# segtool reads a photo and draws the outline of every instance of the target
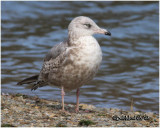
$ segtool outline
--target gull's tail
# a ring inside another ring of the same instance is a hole
[[[29,84],[34,82],[38,81],[38,79],[39,75],[34,75],[34,76],[27,78],[17,83],[17,85]]]
[[[38,81],[38,79],[39,75],[34,75],[34,76],[27,78],[17,83],[17,85],[21,85],[26,84],[34,83],[34,84],[30,86],[31,89],[32,90],[30,91],[35,90],[40,87],[46,86],[47,83],[43,81]]]

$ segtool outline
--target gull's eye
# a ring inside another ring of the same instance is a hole
[[[86,28],[91,28],[91,24],[85,24],[83,25],[88,27]]]

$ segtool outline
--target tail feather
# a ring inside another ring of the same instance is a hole
[[[37,81],[39,76],[40,75],[37,75],[30,77],[23,80],[17,83],[17,85],[20,85],[32,83]]]
[[[31,92],[32,90],[36,90],[36,89],[41,87],[46,86],[46,82],[42,81],[38,81],[38,82],[34,84],[31,88]]]

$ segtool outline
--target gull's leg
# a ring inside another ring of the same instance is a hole
[[[62,85],[61,90],[62,102],[62,111],[64,111],[64,96],[65,94],[63,86]]]
[[[76,110],[74,111],[79,112],[79,89],[80,91],[79,87],[76,92],[77,103],[76,104]]]

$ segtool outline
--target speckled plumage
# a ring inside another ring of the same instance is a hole
[[[28,78],[18,83],[19,84],[23,84],[36,82],[32,88],[34,90],[35,90],[39,87],[41,87],[47,85],[56,86],[62,89],[62,102],[63,106],[62,108],[64,111],[64,90],[71,91],[69,90],[77,89],[77,98],[79,94],[79,88],[83,85],[85,84],[93,78],[98,70],[99,67],[102,60],[102,54],[101,49],[98,43],[94,37],[91,35],[99,33],[107,35],[111,35],[110,32],[104,29],[98,27],[94,21],[87,17],[81,16],[78,17],[74,18],[69,25],[68,30],[68,40],[65,42],[60,42],[62,43],[56,45],[49,51],[44,59],[44,62],[41,70],[39,75]],[[77,101],[77,107],[79,103],[79,102],[78,98]],[[76,109],[78,110],[78,106]],[[35,80],[33,79],[36,78]]]
[[[91,36],[85,36],[87,37],[82,37],[78,39],[74,46],[69,46],[65,44],[67,43],[62,43],[53,48],[52,49],[47,55],[45,59],[43,66],[38,79],[40,81],[44,81],[51,85],[59,87],[63,86],[65,90],[71,90],[76,89],[81,86],[93,78],[93,77],[98,70],[98,68],[102,59],[102,53],[99,45],[97,41]],[[63,51],[61,48],[61,51],[57,57],[52,57],[51,52],[56,49],[63,45]],[[49,55],[51,59],[46,59]]]

